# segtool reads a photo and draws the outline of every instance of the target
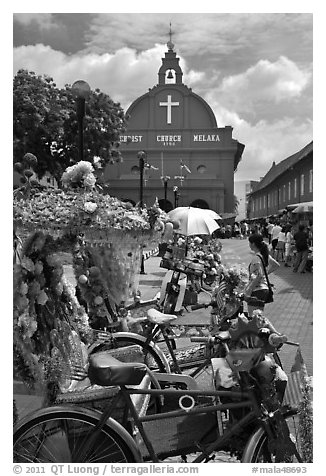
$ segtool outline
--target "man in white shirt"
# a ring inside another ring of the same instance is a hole
[[[270,222],[267,227],[267,231],[269,240],[269,244],[271,244],[272,230],[274,228],[274,224],[271,222]]]
[[[282,228],[279,223],[280,222],[276,222],[271,232],[271,238],[272,252],[272,256],[275,258],[277,244],[278,242],[279,233],[281,232]]]

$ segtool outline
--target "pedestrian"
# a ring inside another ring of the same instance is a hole
[[[226,230],[225,234],[226,238],[231,238],[232,236],[232,226],[229,224],[226,225]]]
[[[300,223],[298,231],[294,234],[294,238],[296,251],[296,256],[294,265],[293,272],[299,271],[301,274],[305,273],[305,268],[307,263],[309,246],[309,238],[308,234],[305,230],[305,225],[301,224]]]
[[[241,233],[241,234],[243,238],[247,236],[248,226],[248,224],[244,221],[242,221],[240,225]]]
[[[293,239],[292,229],[291,225],[287,225],[285,231],[285,256],[284,260],[285,262],[284,266],[286,267],[290,267],[291,265],[289,264],[292,258],[293,252],[292,254],[293,241],[294,237]]]
[[[267,227],[268,239],[269,244],[271,244],[272,236],[272,230],[274,226],[274,223],[271,221],[270,221]]]
[[[240,236],[240,228],[238,222],[235,222],[234,225],[234,236],[235,238],[239,238]]]
[[[280,225],[278,221],[277,221],[274,226],[271,232],[271,241],[272,251],[271,253],[274,259],[276,256],[276,249],[278,241],[279,233],[281,232],[282,228]]]
[[[285,257],[285,236],[286,238],[285,232],[286,228],[287,227],[283,226],[278,236],[278,241],[276,247],[276,255],[275,259],[279,262],[283,262]]]
[[[268,279],[267,275],[274,271],[280,264],[272,258],[269,253],[268,247],[261,234],[254,234],[249,236],[249,246],[254,255],[249,265],[249,281],[244,291],[244,296],[247,303],[249,317],[253,317],[253,311],[258,309],[263,312],[269,293]]]

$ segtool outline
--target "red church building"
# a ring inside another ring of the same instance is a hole
[[[148,205],[152,205],[157,197],[161,207],[167,211],[176,206],[194,206],[211,209],[221,213],[234,212],[234,173],[242,156],[244,146],[232,137],[232,126],[218,127],[214,113],[206,101],[184,84],[182,80],[183,74],[173,44],[170,40],[167,44],[168,49],[158,72],[158,84],[133,102],[126,112],[130,116],[127,132],[120,137],[120,150],[123,157],[123,162],[114,166],[108,166],[104,173],[104,182],[108,193],[123,199],[137,203],[140,198],[140,176],[138,152],[144,151],[151,168],[144,168],[143,202]]]

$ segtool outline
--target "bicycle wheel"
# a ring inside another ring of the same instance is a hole
[[[296,414],[284,416],[290,434],[290,438],[295,446],[294,451],[290,451],[289,454],[285,454],[282,461],[271,451],[268,443],[268,439],[267,435],[262,428],[256,431],[256,432],[250,440],[244,452],[242,463],[268,463],[272,462],[297,463],[302,462],[301,453],[301,448],[299,430],[298,415]]]
[[[53,407],[37,411],[19,424],[14,432],[13,458],[14,462],[23,463],[65,463],[69,462],[78,463],[102,463],[106,462],[119,463],[127,463],[140,461],[141,459],[133,447],[133,441],[128,433],[113,420],[102,428],[91,448],[87,448],[86,453],[83,449],[91,436],[99,417],[88,409],[82,409],[57,408]]]
[[[139,346],[142,354],[141,360],[151,371],[165,372],[169,371],[168,363],[164,360],[164,356],[160,356],[160,351],[155,349],[155,347],[146,342],[146,339],[137,335],[133,336],[130,332],[130,335],[113,335],[109,341],[99,341],[95,343],[90,347],[89,351],[89,355],[90,355],[96,352],[137,345]]]

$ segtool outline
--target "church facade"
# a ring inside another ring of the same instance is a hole
[[[173,45],[170,41],[158,73],[158,84],[133,102],[126,112],[130,116],[127,132],[120,137],[120,151],[123,157],[123,162],[106,168],[103,177],[107,192],[122,199],[137,203],[140,199],[140,170],[139,151],[145,151],[145,162],[151,166],[144,169],[143,202],[149,206],[158,198],[160,206],[167,211],[177,206],[196,206],[202,208],[209,208],[220,213],[234,211],[234,173],[241,158],[244,146],[232,137],[232,126],[227,126],[222,128],[218,127],[212,110],[205,100],[196,94],[182,82],[183,73]]]

